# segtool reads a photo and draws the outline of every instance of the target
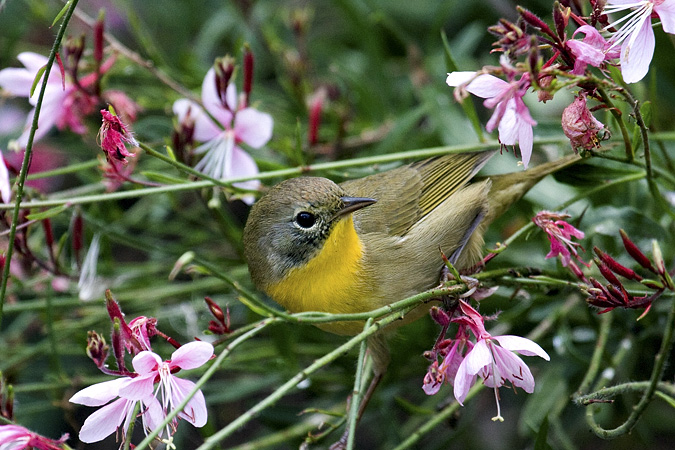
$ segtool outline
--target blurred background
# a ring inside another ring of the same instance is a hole
[[[84,22],[104,9],[106,31],[126,47],[198,97],[203,77],[216,58],[230,54],[240,63],[245,43],[256,58],[251,104],[274,117],[273,139],[262,149],[248,149],[262,171],[300,165],[439,146],[475,143],[479,139],[445,82],[447,70],[441,33],[445,33],[459,70],[473,70],[498,63],[498,54],[489,53],[494,37],[485,30],[502,18],[517,20],[514,2],[362,0],[308,1],[249,0],[119,1],[81,1],[66,35],[85,36],[87,53],[91,51],[92,29]],[[139,315],[157,317],[159,329],[184,343],[195,337],[214,340],[204,332],[211,317],[202,299],[207,295],[230,312],[233,330],[262,318],[237,300],[238,293],[215,277],[183,273],[173,280],[167,279],[178,257],[190,250],[248,288],[253,289],[243,260],[241,236],[249,206],[240,201],[229,202],[208,190],[97,202],[70,209],[51,219],[56,239],[62,239],[64,261],[70,277],[67,290],[56,292],[51,275],[19,263],[10,284],[0,335],[0,371],[15,390],[15,419],[22,425],[53,439],[68,431],[73,449],[117,449],[114,438],[88,446],[77,443],[77,428],[94,409],[69,404],[67,399],[81,387],[106,379],[84,353],[88,329],[108,336],[111,325],[102,300],[103,287],[110,288],[129,319]],[[594,349],[600,319],[576,289],[535,289],[504,285],[480,306],[483,313],[503,311],[493,333],[525,335],[545,319],[554,323],[539,343],[551,354],[551,362],[526,357],[538,383],[533,395],[501,389],[502,423],[489,420],[496,414],[494,393],[485,390],[418,443],[424,449],[468,449],[559,448],[602,449],[669,448],[675,437],[672,406],[655,400],[631,434],[606,442],[589,432],[583,409],[571,403]],[[340,345],[345,339],[308,326],[278,324],[241,346],[203,389],[211,415],[208,425],[199,431],[182,422],[177,435],[177,449],[193,449],[318,358]],[[421,354],[432,347],[440,328],[427,318],[401,329],[394,341],[391,367],[357,429],[357,448],[387,449],[395,447],[453,398],[449,385],[430,398],[421,389],[428,362]],[[221,448],[297,448],[309,433],[319,434],[320,420],[338,421],[313,410],[342,414],[354,380],[356,350],[325,367],[222,444]],[[594,244],[618,258],[623,253],[618,228],[623,228],[646,253],[657,238],[671,267],[674,255],[672,219],[652,201],[644,181],[592,195],[567,210],[586,233],[584,259],[590,260]],[[103,80],[106,87],[123,91],[142,108],[133,126],[137,138],[158,150],[170,144],[176,120],[170,107],[182,95],[128,57],[121,54]],[[0,68],[20,66],[15,56],[25,50],[48,55],[58,27],[49,27],[63,5],[59,1],[7,0],[0,2]],[[623,165],[606,162],[588,167],[577,179],[570,173],[544,181],[490,228],[485,241],[490,249],[527,223],[538,210],[551,208],[624,170]],[[609,383],[648,379],[659,344],[669,302],[663,302],[638,323],[639,312],[614,310],[606,365],[625,339],[633,346]],[[647,78],[633,89],[638,98],[652,102],[654,132],[673,131],[675,66],[671,36],[657,30],[657,51]],[[35,145],[33,173],[95,161],[100,152],[96,143],[99,115],[92,115],[86,135],[54,130]],[[96,233],[102,235],[98,265],[101,293],[88,303],[78,299],[77,270],[70,248],[73,216],[83,216],[86,248]],[[539,267],[563,279],[573,278],[556,260],[544,260],[549,245],[542,232],[533,232],[493,261],[494,267]],[[101,191],[101,175],[94,162],[88,168],[34,181],[29,193],[36,198],[56,192],[62,198]],[[24,98],[0,97],[0,148],[8,161],[18,167],[22,156],[9,151],[10,141],[19,135],[30,107]],[[545,104],[526,99],[538,124],[534,136],[561,138],[560,115],[574,96],[561,93]],[[634,395],[604,406],[598,420],[607,427],[619,425],[639,396]],[[320,173],[338,181],[396,166],[389,163]],[[140,152],[137,173],[180,174],[173,168]],[[486,173],[522,170],[511,150],[489,162]],[[309,141],[309,104],[319,96],[324,100],[316,141]],[[572,151],[568,144],[535,147],[532,165]],[[38,257],[46,255],[42,228],[32,227],[25,240]],[[551,1],[523,1],[522,5],[550,22]],[[168,358],[173,348],[156,337],[154,351]],[[325,448],[342,434],[342,428],[311,448]],[[546,416],[549,429],[543,444],[536,439]],[[483,125],[492,114],[474,99]],[[608,113],[597,115],[619,137]],[[672,143],[660,143],[663,154],[673,155]],[[675,373],[669,366],[665,379],[672,381]],[[202,371],[180,375],[196,379]]]

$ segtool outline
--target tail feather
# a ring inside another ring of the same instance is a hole
[[[488,195],[489,205],[489,212],[484,222],[488,224],[505,212],[511,205],[517,201],[544,177],[574,164],[582,159],[579,155],[573,154],[554,161],[541,164],[524,171],[492,176],[488,177],[492,180],[492,187]]]

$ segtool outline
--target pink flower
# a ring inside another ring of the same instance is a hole
[[[133,135],[119,117],[104,109],[100,111],[102,115],[102,124],[99,133],[100,143],[101,147],[106,154],[106,159],[113,164],[115,160],[127,165],[126,157],[133,157],[137,156],[126,149],[126,143],[136,147],[140,145],[133,136]]]
[[[595,67],[599,67],[606,61],[620,57],[618,51],[610,51],[611,42],[606,41],[598,31],[593,27],[589,25],[585,25],[580,27],[575,31],[574,36],[578,33],[583,33],[585,37],[581,40],[568,40],[567,45],[572,53],[576,58],[572,73],[578,75],[582,75],[589,64]]]
[[[481,377],[485,385],[494,389],[497,402],[498,414],[493,420],[503,421],[500,411],[499,399],[497,389],[502,386],[509,380],[514,387],[520,387],[528,393],[533,393],[535,384],[532,374],[527,365],[513,351],[528,356],[539,356],[546,360],[550,360],[549,355],[536,343],[523,337],[507,335],[497,336],[492,336],[485,330],[482,317],[478,312],[465,302],[460,299],[460,309],[473,324],[470,328],[476,336],[477,342],[473,348],[467,353],[459,366],[454,381],[454,395],[458,402],[462,404],[476,378]]]
[[[149,318],[145,316],[139,316],[132,320],[128,325],[131,331],[132,335],[140,345],[143,350],[151,350],[150,338],[157,334],[156,323],[157,325],[157,319],[152,317]]]
[[[180,369],[193,369],[199,367],[208,361],[213,354],[213,345],[202,341],[195,341],[184,345],[172,353],[171,360],[163,361],[154,352],[142,351],[135,356],[132,363],[137,376],[121,378],[93,385],[78,392],[69,401],[89,406],[104,406],[87,418],[80,432],[80,439],[84,442],[97,442],[112,434],[122,425],[124,433],[133,419],[133,412],[137,402],[141,402],[140,414],[146,431],[156,429],[166,415],[185,399],[187,395],[195,386],[194,382],[176,377],[172,374]],[[190,421],[196,428],[206,425],[207,415],[205,400],[201,391],[197,391],[177,417]],[[177,425],[175,420],[166,432],[170,436]],[[160,385],[154,387],[156,380]]]
[[[581,245],[570,240],[574,237],[581,239],[586,235],[562,219],[571,217],[566,214],[545,211],[541,211],[531,220],[539,227],[546,232],[552,248],[545,258],[551,258],[560,255],[563,266],[567,266],[571,259],[572,253],[578,261],[589,267],[589,264],[582,261],[575,248]]]
[[[654,33],[652,29],[651,18],[655,15],[659,17],[664,31],[671,34],[675,34],[675,0],[608,0],[603,14],[610,14],[631,9],[629,13],[612,23],[607,28],[615,27],[621,23],[626,22],[610,39],[613,48],[621,45],[620,61],[623,78],[628,84],[640,81],[647,73],[654,53],[655,43]]]
[[[25,449],[48,450],[62,450],[65,443],[68,438],[68,434],[64,434],[59,440],[53,440],[39,435],[21,426],[20,425],[0,425],[0,450],[21,450]]]
[[[5,162],[4,157],[0,151],[0,197],[4,203],[9,203],[11,199],[11,185],[9,179],[9,173]]]
[[[436,361],[431,365],[423,383],[423,389],[427,395],[433,395],[437,393],[444,382],[453,385],[455,384],[457,373],[466,353],[470,352],[474,344],[466,339],[465,327],[461,326],[455,339],[448,343],[442,351],[443,355],[443,359],[440,365]],[[473,386],[473,380],[469,383]]]
[[[35,133],[34,140],[36,141],[45,136],[55,124],[59,129],[70,128],[74,133],[83,134],[87,131],[81,119],[85,115],[91,113],[95,103],[95,99],[79,90],[69,79],[64,79],[56,64],[50,72],[38,122],[38,128]],[[30,52],[24,52],[16,56],[25,68],[7,68],[0,71],[0,87],[13,96],[28,97],[31,105],[35,106],[40,90],[38,86],[31,97],[30,92],[35,77],[40,68],[47,64],[48,58],[42,55]],[[18,145],[22,148],[26,146],[35,110],[28,115],[23,133],[17,140]],[[80,86],[90,85],[94,80],[93,74],[80,80]]]
[[[597,133],[604,128],[604,125],[593,116],[587,106],[585,94],[581,94],[568,106],[563,110],[561,123],[564,134],[569,138],[572,146],[575,150],[580,147],[586,149],[590,149],[595,148],[598,144]]]
[[[486,126],[487,131],[491,132],[498,126],[500,142],[505,145],[514,145],[519,142],[524,167],[527,168],[531,156],[533,143],[533,128],[537,123],[532,118],[527,107],[523,101],[523,97],[530,86],[529,73],[524,73],[516,82],[514,71],[503,63],[502,65],[509,74],[510,81],[508,82],[488,74],[483,74],[476,76],[478,72],[457,72],[449,73],[446,82],[449,86],[456,87],[461,86],[469,92],[477,96],[485,99],[484,106],[488,108],[494,108],[494,112]]]
[[[172,107],[180,122],[186,120],[194,122],[194,139],[204,143],[195,149],[195,154],[205,154],[194,168],[211,177],[221,180],[237,177],[250,176],[258,173],[258,168],[254,160],[238,144],[242,142],[254,148],[260,148],[272,138],[273,120],[270,115],[259,111],[254,108],[245,106],[243,101],[238,103],[235,84],[228,83],[222,99],[218,92],[215,69],[211,68],[207,73],[202,84],[202,102],[208,114],[197,104],[187,99],[178,99]],[[248,189],[257,189],[260,184],[258,180],[236,183],[237,187]],[[254,201],[253,196],[246,195],[242,199],[250,204]],[[212,120],[210,114],[218,123]]]

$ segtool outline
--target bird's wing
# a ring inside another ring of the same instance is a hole
[[[386,172],[342,183],[341,185],[349,195],[370,197],[376,199],[377,203],[354,213],[355,221],[360,229],[365,233],[376,232],[385,233],[392,236],[404,236],[410,228],[450,196],[466,185],[495,152],[482,152],[445,155],[420,161]]]

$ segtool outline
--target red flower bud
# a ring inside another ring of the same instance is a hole
[[[602,261],[604,263],[614,272],[628,279],[638,281],[642,280],[641,276],[631,269],[626,267],[619,263],[610,256],[598,248],[594,246],[594,251]]]
[[[621,286],[621,282],[617,279],[613,272],[608,268],[608,266],[598,259],[596,257],[595,261],[602,275],[613,285],[617,287]]]
[[[438,307],[435,306],[430,309],[430,314],[433,320],[440,325],[444,327],[448,326],[450,322],[450,318],[447,313]]]
[[[628,236],[624,230],[620,228],[620,232],[623,242],[624,246],[627,251],[633,259],[646,269],[652,271],[650,272],[656,273],[656,270],[649,259],[637,246]]]
[[[248,45],[246,45],[244,54],[243,59],[243,91],[245,95],[246,105],[250,104],[249,103],[249,96],[252,89],[253,77],[254,69],[254,57]]]
[[[94,47],[93,56],[95,61],[99,64],[103,59],[104,35],[104,23],[105,11],[101,10],[99,14],[98,18],[94,26]]]
[[[555,40],[556,36],[547,24],[535,14],[519,6],[518,5],[517,9],[524,21],[535,28],[539,29],[544,33],[554,38]]]

